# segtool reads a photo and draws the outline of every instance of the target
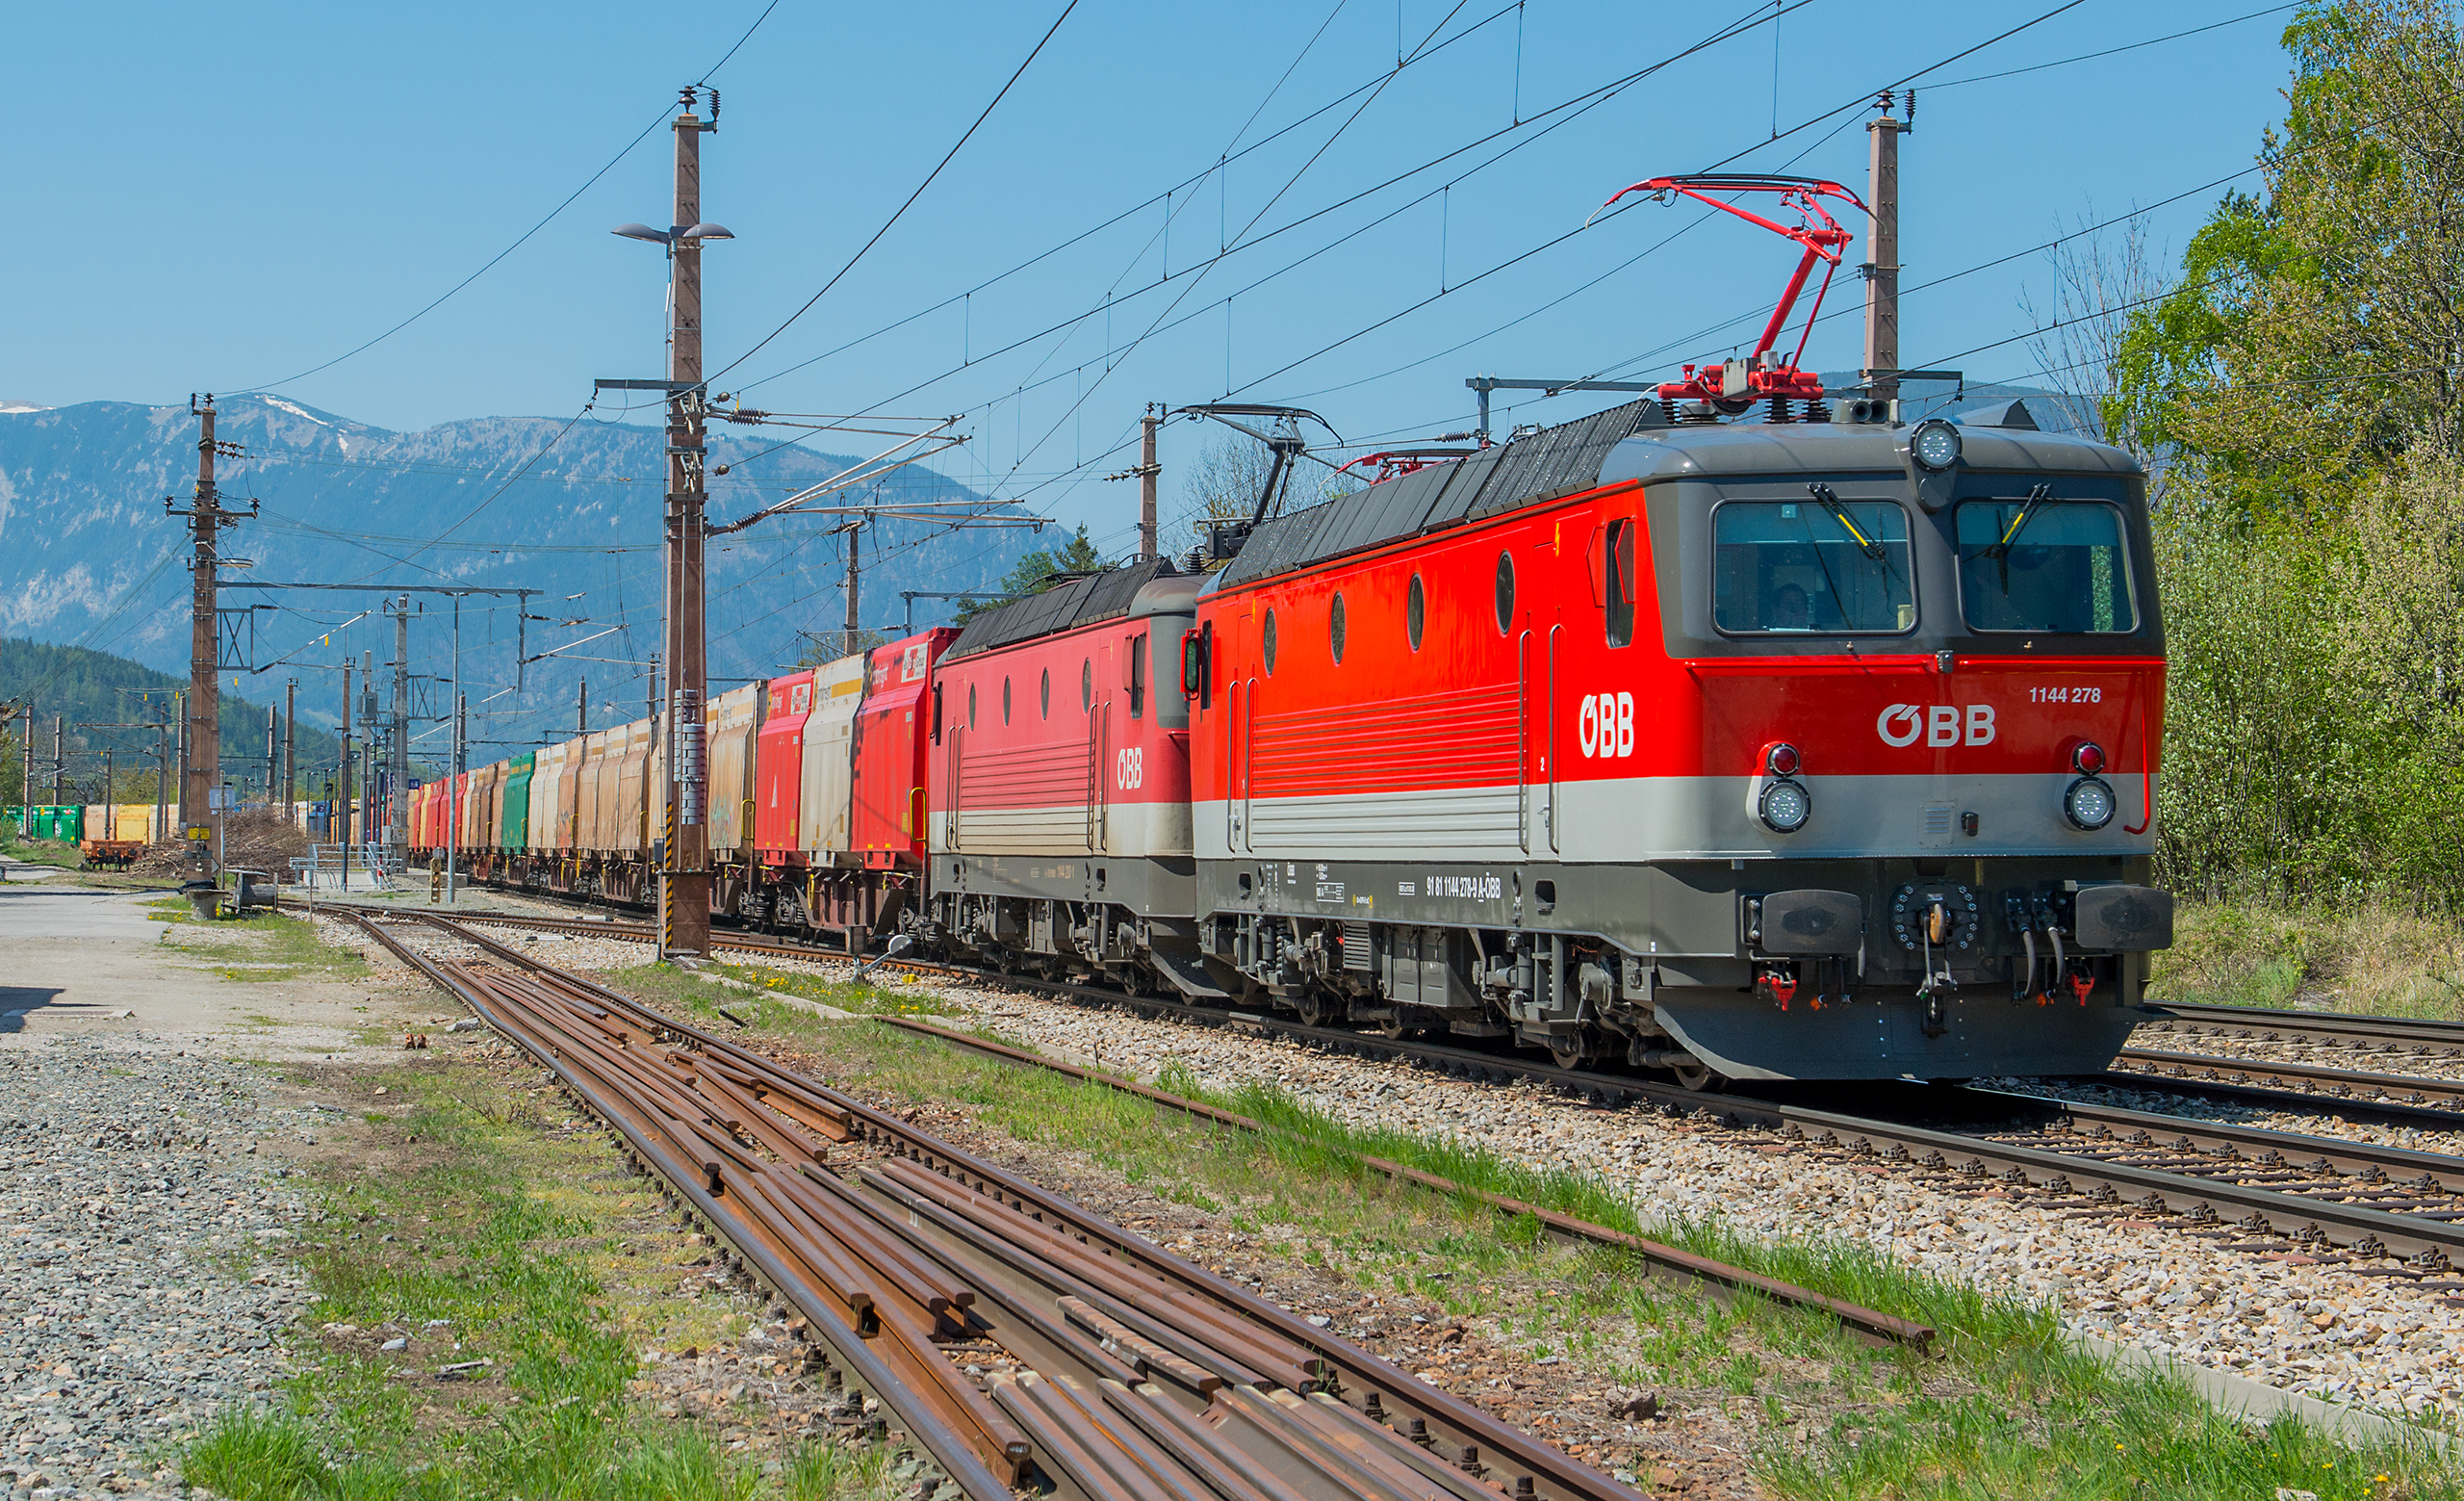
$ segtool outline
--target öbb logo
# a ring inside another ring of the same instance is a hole
[[[1961,706],[1894,704],[1882,711],[1875,723],[1880,739],[1891,747],[1908,747],[1922,738],[1928,746],[1938,748],[1959,745],[1979,746],[1990,744],[1996,737],[1994,709],[1989,705]]]
[[[1578,713],[1578,743],[1582,755],[1588,758],[1630,758],[1634,749],[1634,701],[1631,692],[1603,692],[1583,697]]]

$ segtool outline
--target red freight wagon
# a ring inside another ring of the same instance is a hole
[[[803,737],[812,707],[813,670],[808,668],[770,679],[767,686],[768,701],[757,743],[755,839],[758,861],[765,865],[802,865],[798,837]]]
[[[884,646],[871,654],[867,687],[855,720],[852,738],[853,789],[849,847],[866,868],[919,870],[928,849],[927,783],[932,669],[961,632],[944,627]]]

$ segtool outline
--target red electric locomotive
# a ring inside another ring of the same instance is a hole
[[[1690,1077],[1933,1077],[2102,1070],[2135,1021],[2147,951],[2169,944],[2170,898],[2147,886],[2164,664],[2140,470],[2116,449],[2038,431],[2016,402],[1961,424],[1688,424],[1648,401],[1389,482],[1262,527],[1201,600],[1191,663],[1198,902],[1207,954],[1302,1014],[1542,1044],[1569,1066],[1611,1052]]]

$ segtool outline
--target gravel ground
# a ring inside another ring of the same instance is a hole
[[[314,1136],[316,1114],[270,1100],[259,1069],[172,1049],[140,1033],[102,1039],[63,1038],[0,1047],[0,1493],[24,1498],[172,1493],[177,1476],[159,1465],[222,1404],[267,1388],[288,1370],[281,1340],[310,1298],[285,1251],[304,1209],[284,1167],[257,1151],[253,1136]]]
[[[1219,1088],[1248,1080],[1275,1086],[1345,1122],[1468,1141],[1537,1168],[1570,1168],[1624,1186],[1644,1219],[1718,1216],[1745,1233],[1783,1237],[1813,1226],[1935,1275],[2058,1303],[2073,1328],[2281,1386],[2395,1412],[2464,1421],[2464,1281],[2418,1281],[2393,1262],[2345,1263],[2286,1250],[2229,1250],[2226,1232],[2198,1233],[2109,1213],[2091,1213],[1860,1161],[1840,1153],[1634,1109],[1597,1109],[1533,1087],[1451,1081],[1400,1064],[1329,1056],[1289,1042],[1171,1023],[959,982],[920,986],[1035,1048],[1150,1077],[1176,1059]],[[575,969],[616,969],[645,963],[641,943],[538,935],[542,957]],[[2446,1151],[2458,1145],[2426,1133],[2357,1126],[2325,1115],[2286,1114],[2250,1123]],[[843,978],[845,962],[731,955],[731,960]],[[2134,1108],[2184,1109],[2180,1097],[2149,1095],[2128,1100]]]

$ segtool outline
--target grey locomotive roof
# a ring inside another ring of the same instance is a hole
[[[1081,577],[975,616],[943,657],[950,660],[1121,616],[1151,614],[1168,610],[1173,598],[1194,594],[1203,581],[1196,575],[1175,574],[1168,559],[1156,559]]]
[[[1623,480],[1869,471],[1907,472],[1908,427],[1878,425],[1731,423],[1667,425],[1660,402],[1647,399],[1523,437],[1459,461],[1432,466],[1261,525],[1220,575],[1220,586],[1228,589],[1392,540]],[[2028,417],[2020,402],[2001,402],[1962,419],[1964,464],[1969,469],[2138,474],[2138,464],[2117,449],[2070,436],[2009,425]]]

